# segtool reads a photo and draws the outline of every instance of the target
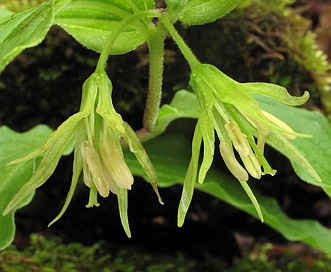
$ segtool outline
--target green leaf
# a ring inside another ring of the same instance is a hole
[[[140,10],[146,10],[155,9],[155,1],[153,0],[137,0],[133,1],[128,1],[135,4],[139,9]],[[121,2],[123,2],[122,0]]]
[[[7,17],[9,17],[14,14],[14,13],[8,10],[0,8],[0,24],[6,20],[9,18]]]
[[[253,191],[261,208],[265,223],[282,234],[287,239],[291,241],[301,241],[325,252],[331,252],[331,231],[315,221],[311,220],[297,220],[289,218],[280,208],[276,200],[262,195],[255,191]],[[145,143],[145,147],[159,175],[159,185],[163,187],[179,184],[183,182],[190,158],[190,150],[191,142],[185,137],[178,135],[164,135]],[[203,191],[240,209],[257,218],[259,217],[254,206],[237,180],[224,174],[213,166],[209,171],[203,184],[196,184],[196,189]],[[132,154],[126,151],[125,156],[127,161],[133,174],[144,177],[144,173]]]
[[[2,216],[3,211],[17,191],[29,180],[33,173],[34,165],[33,161],[26,162],[21,164],[7,166],[7,163],[21,156],[28,154],[41,146],[51,133],[51,129],[46,126],[38,126],[27,132],[21,133],[17,133],[5,126],[0,128],[0,207],[0,250],[8,246],[12,241],[14,237],[15,231],[14,214],[16,210],[12,211],[7,216]],[[20,208],[28,204],[31,200],[33,196],[33,192],[21,202],[18,208]]]
[[[53,1],[48,1],[40,6],[8,16],[10,14],[6,12],[0,12],[0,72],[4,69],[7,64],[11,61],[22,51],[27,48],[35,46],[39,44],[44,39],[53,22]]]
[[[298,176],[305,181],[320,187],[331,197],[331,159],[330,161],[331,153],[331,128],[326,118],[321,114],[315,111],[310,111],[300,108],[291,107],[270,99],[270,98],[257,96],[261,108],[271,113],[286,123],[296,131],[299,132],[312,135],[312,138],[297,138],[291,142],[302,154],[309,162],[321,178],[322,182],[320,182],[315,179],[301,166],[289,157]]]
[[[199,25],[211,22],[224,16],[236,7],[240,0],[208,0],[204,1],[198,0],[191,0],[185,1],[177,0],[168,0],[166,2],[168,7],[171,11],[175,11],[180,8],[181,12],[179,18],[179,20],[185,23],[192,25]]]
[[[171,12],[181,13],[181,12],[189,0],[165,0],[167,6],[167,10],[169,10]]]
[[[200,107],[197,99],[195,94],[185,90],[181,90],[176,93],[173,99],[169,105],[163,105],[159,112],[158,117],[154,131],[155,135],[158,135],[164,132],[167,126],[174,120],[180,118],[198,118],[200,111]]]
[[[132,10],[134,7],[140,9],[154,8],[150,0],[142,1],[138,1],[133,8],[131,1],[87,0],[73,0],[56,14],[54,22],[63,28],[79,42],[88,48],[98,52],[101,52],[104,47],[107,40],[111,34],[121,23],[125,19],[132,15]],[[127,24],[114,42],[111,54],[122,54],[130,51],[134,49],[145,41],[145,38],[134,26]]]

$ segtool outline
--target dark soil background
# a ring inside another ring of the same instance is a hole
[[[115,196],[100,200],[100,208],[85,209],[89,192],[83,185],[78,189],[72,202],[64,216],[50,228],[46,227],[62,207],[70,183],[72,162],[72,155],[61,158],[59,166],[48,182],[38,190],[32,203],[17,213],[17,235],[15,243],[24,246],[28,241],[29,234],[39,232],[49,235],[60,236],[65,242],[78,241],[89,245],[101,239],[121,245],[136,245],[157,252],[170,252],[181,250],[197,259],[203,259],[210,255],[218,256],[231,263],[234,258],[250,253],[257,243],[272,242],[275,246],[275,255],[289,247],[295,247],[297,251],[309,252],[309,248],[289,243],[279,234],[250,216],[210,196],[196,191],[184,228],[176,228],[177,209],[181,192],[181,186],[160,189],[166,205],[159,205],[149,184],[139,178],[135,178],[135,185],[129,195],[129,217],[133,238],[127,239],[120,223]],[[17,131],[25,131],[39,124],[47,124],[54,129],[72,114],[78,111],[81,97],[81,87],[84,81],[93,71],[99,55],[91,52],[77,43],[61,29],[53,27],[44,42],[36,48],[26,50],[12,62],[0,76],[0,125],[6,125]],[[219,67],[226,73],[241,81],[256,80],[268,81],[269,75],[254,72],[265,69],[265,59],[259,63],[264,67],[258,67],[248,62],[264,53],[264,49],[257,46],[250,55],[242,54],[246,37],[231,19],[225,19],[205,26],[188,28],[178,25],[184,37],[202,61],[213,63]],[[291,217],[315,219],[331,228],[331,201],[320,189],[302,182],[295,175],[288,161],[272,150],[267,148],[266,152],[272,166],[277,170],[277,180],[265,178],[255,185],[265,194],[277,198],[284,211]],[[135,129],[141,128],[144,105],[146,98],[148,75],[148,49],[144,45],[123,56],[111,57],[109,63],[109,75],[113,82],[115,107]],[[166,43],[165,60],[165,73],[163,103],[169,102],[176,91],[188,87],[189,72],[188,67],[172,41],[168,39]],[[311,27],[317,34],[317,41],[331,59],[331,1],[298,1],[296,5],[304,9],[303,16],[311,20]],[[297,79],[289,84],[295,92],[301,91],[297,81],[302,80],[307,83],[311,79],[307,73],[297,74],[303,70],[298,66],[292,71],[283,71],[289,60],[285,54],[284,60],[274,57],[268,59],[268,63],[273,62],[277,68],[276,73],[293,73]],[[186,120],[183,124],[190,134],[194,123]],[[201,39],[201,35],[206,35],[206,40]],[[306,8],[309,2],[311,8]]]

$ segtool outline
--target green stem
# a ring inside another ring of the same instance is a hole
[[[191,70],[201,62],[197,59],[197,58],[192,51],[184,41],[175,28],[167,16],[166,14],[165,16],[161,17],[161,21],[178,46],[185,58],[188,62],[190,66]]]
[[[111,53],[111,51],[115,41],[121,32],[122,32],[126,25],[130,24],[132,21],[141,19],[142,18],[158,17],[160,15],[159,11],[155,10],[151,10],[147,11],[136,13],[122,20],[120,24],[114,29],[108,38],[103,49],[99,58],[98,63],[96,68],[96,72],[103,72],[105,69],[108,58],[108,57]],[[137,27],[143,32],[143,29],[140,28],[140,23],[137,23]]]
[[[158,25],[156,28],[150,31],[148,40],[149,52],[149,59],[150,63],[149,70],[149,83],[147,99],[144,115],[144,127],[148,132],[152,132],[154,129],[159,110],[161,98],[162,88],[163,73],[164,55],[164,41],[166,37],[167,32],[162,25]]]
[[[137,17],[133,15],[123,20],[114,30],[110,35],[108,38],[102,51],[99,58],[96,69],[96,72],[100,72],[100,73],[105,71],[106,64],[108,59],[108,57],[110,54],[115,41],[126,25],[131,21]]]

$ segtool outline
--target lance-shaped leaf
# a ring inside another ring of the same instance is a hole
[[[9,12],[1,12],[0,15],[0,73],[5,67],[11,61],[22,51],[27,48],[35,46],[39,44],[44,39],[53,22],[54,12],[54,1],[52,0],[37,7],[8,16]]]

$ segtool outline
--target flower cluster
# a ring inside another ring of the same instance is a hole
[[[81,172],[83,172],[84,183],[90,188],[90,193],[87,207],[100,206],[97,200],[98,194],[106,198],[110,192],[118,196],[120,215],[123,226],[128,236],[130,236],[127,214],[127,190],[130,190],[133,183],[133,177],[124,159],[120,141],[124,139],[144,170],[152,185],[161,203],[162,202],[157,189],[157,174],[146,152],[136,134],[128,124],[122,120],[121,116],[115,111],[111,100],[112,84],[105,72],[95,72],[84,82],[82,99],[80,111],[70,117],[55,130],[43,146],[35,152],[10,163],[18,163],[42,156],[41,162],[33,176],[19,191],[9,203],[4,213],[8,213],[18,205],[23,199],[46,181],[54,171],[60,158],[67,148],[74,142],[74,153],[73,174],[70,188],[64,205],[58,216],[49,224],[51,224],[60,218],[67,208],[73,196]]]
[[[192,144],[192,154],[191,159],[184,182],[184,186],[178,214],[178,224],[182,225],[192,197],[196,180],[202,183],[213,161],[215,145],[215,131],[219,141],[219,151],[228,169],[241,184],[253,203],[261,219],[263,219],[258,203],[246,182],[249,178],[249,175],[256,179],[260,179],[263,174],[275,175],[276,171],[270,166],[263,154],[265,142],[274,139],[280,140],[290,146],[290,142],[281,139],[292,139],[296,137],[310,137],[306,135],[294,132],[288,125],[269,113],[262,110],[252,94],[268,96],[283,103],[294,106],[304,104],[310,96],[306,91],[302,97],[293,97],[288,94],[285,88],[273,84],[261,83],[240,83],[227,76],[215,67],[208,64],[198,64],[192,68],[190,83],[198,99],[201,110],[194,133]],[[199,168],[200,150],[203,142],[203,158]],[[318,175],[312,170],[313,174],[319,179]],[[287,148],[286,144],[282,148]],[[238,155],[236,157],[234,150]]]

